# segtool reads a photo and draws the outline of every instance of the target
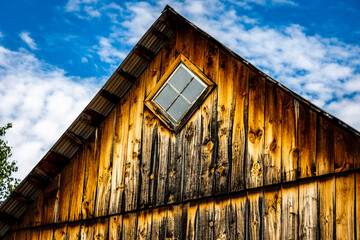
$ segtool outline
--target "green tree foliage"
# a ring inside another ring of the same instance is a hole
[[[13,126],[10,122],[3,127],[0,127],[0,203],[5,200],[16,187],[19,184],[20,180],[16,178],[12,177],[12,173],[17,171],[19,169],[16,165],[16,161],[12,160],[12,161],[8,159],[12,156],[11,149],[11,147],[9,147],[7,141],[6,141],[2,139],[5,135],[7,130]]]

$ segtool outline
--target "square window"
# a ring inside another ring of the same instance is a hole
[[[170,67],[151,92],[145,101],[146,106],[155,114],[170,128],[177,131],[181,128],[204,99],[210,92],[214,86],[213,82],[209,79],[197,68],[182,55],[180,55]]]

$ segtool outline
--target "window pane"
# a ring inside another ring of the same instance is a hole
[[[171,104],[177,96],[178,95],[177,93],[171,86],[167,85],[166,85],[159,95],[157,96],[155,100],[162,108],[166,110]]]
[[[189,85],[186,88],[183,92],[182,94],[189,102],[193,103],[199,96],[204,89],[205,87],[195,79],[193,79]]]
[[[193,77],[182,67],[181,66],[169,82],[173,86],[180,92],[183,90],[186,85],[190,80]]]
[[[179,121],[181,116],[183,115],[189,106],[188,102],[181,96],[179,96],[172,106],[170,108],[168,111],[169,114],[177,121]]]

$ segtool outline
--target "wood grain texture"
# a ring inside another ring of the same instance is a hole
[[[114,216],[110,217],[109,222],[109,240],[114,240],[121,239],[122,235],[122,219],[123,219],[122,215],[118,215],[120,216]]]
[[[136,238],[135,236],[131,236],[134,238],[143,240],[146,239],[151,239],[152,227],[152,211],[150,211],[144,210],[139,213],[137,220],[138,224],[137,222]]]
[[[111,188],[112,170],[113,155],[115,131],[116,119],[116,109],[114,109],[107,117],[104,121],[99,128],[99,136],[100,146],[99,150],[100,154],[99,161],[99,167],[97,183],[97,191],[95,209],[95,216],[103,216],[107,215],[109,211],[110,191]]]
[[[197,202],[193,202],[191,203],[187,203],[186,205],[187,215],[186,213],[187,218],[186,225],[186,239],[197,239],[198,233],[197,225],[198,221],[198,206]]]
[[[86,152],[85,171],[84,180],[84,186],[82,206],[82,219],[86,219],[90,218],[94,216],[94,212],[96,195],[96,191],[98,171],[98,165],[99,163],[97,155],[99,151],[97,151],[99,142],[98,139],[98,131],[96,130],[95,134],[92,135],[84,147],[84,151]]]
[[[298,137],[298,133],[299,105],[298,101],[284,93],[282,101],[282,163],[282,181],[293,181],[297,179],[298,171],[298,160],[299,156]]]
[[[40,233],[40,229],[30,229],[27,233],[27,239],[35,240],[39,240]]]
[[[263,173],[264,151],[264,129],[265,91],[265,80],[256,73],[250,71],[249,76],[249,105],[248,122],[249,126],[248,130],[247,149],[246,176],[246,186],[249,188],[258,187],[263,185]]]
[[[68,224],[67,229],[67,239],[70,240],[78,240],[80,237],[80,224],[78,223],[74,223],[76,224]]]
[[[58,204],[58,198],[60,183],[60,175],[57,175],[54,179],[46,188],[43,193],[44,195],[43,209],[42,218],[42,225],[47,224],[53,223],[55,221],[56,217],[57,210]]]
[[[230,199],[227,197],[220,197],[222,198],[215,199],[214,206],[214,239],[229,239],[230,235],[229,222]]]
[[[249,238],[254,240],[261,239],[263,234],[263,207],[264,209],[263,202],[263,191],[262,190],[258,191],[252,192],[248,194],[249,208],[249,213],[248,224]]]
[[[68,238],[67,235],[68,237],[67,229],[67,225],[65,224],[63,225],[61,225],[54,228],[53,236],[53,240],[64,240]]]
[[[168,172],[171,171],[168,167],[169,162],[172,157],[172,152],[175,149],[171,147],[173,134],[163,125],[159,123],[158,132],[158,138],[159,150],[157,162],[153,167],[154,179],[152,189],[155,206],[159,206],[164,205],[167,201],[167,184]]]
[[[354,138],[354,167],[356,169],[360,169],[360,137],[356,136]]]
[[[122,239],[134,239],[137,234],[137,213],[128,213],[123,216],[122,229]]]
[[[295,240],[298,239],[298,186],[297,184],[293,184],[282,188],[282,216],[281,225],[282,223],[281,230],[281,239],[291,239]]]
[[[233,94],[234,72],[234,60],[225,52],[221,50],[219,53],[219,80],[217,88],[218,90],[217,116],[218,128],[218,132],[217,136],[218,140],[218,146],[215,173],[215,195],[228,192],[230,187],[232,150],[232,126],[234,114],[233,110]]]
[[[198,239],[213,239],[214,237],[214,222],[215,218],[214,213],[214,199],[208,199],[199,202],[199,216]]]
[[[69,217],[70,204],[71,190],[72,174],[74,162],[74,159],[70,161],[70,162],[62,171],[60,175],[60,184],[58,202],[57,213],[56,222],[64,222],[68,221]]]
[[[319,230],[319,235],[320,239],[334,239],[334,234],[335,228],[334,230],[335,220],[335,177],[328,177],[318,181],[318,206],[319,214],[318,212]]]
[[[266,83],[265,110],[265,145],[264,168],[264,185],[267,185],[281,182],[281,167],[282,165],[281,156],[282,136],[281,138],[282,109],[282,104],[283,92],[278,88],[274,84],[267,81]]]
[[[168,234],[167,231],[167,208],[165,207],[161,207],[156,209],[152,211],[151,235],[150,239],[168,239],[169,236],[170,238],[172,234]]]
[[[83,195],[84,183],[85,169],[86,153],[82,148],[77,154],[74,162],[73,171],[72,176],[73,174],[71,193],[70,206],[69,221],[73,221],[80,220],[82,216],[81,217],[82,211],[82,203]]]
[[[233,215],[231,218],[234,223],[234,227],[231,226],[229,236],[230,234],[230,239],[245,239],[247,234],[246,235],[247,231],[246,229],[247,225],[247,216],[246,209],[248,205],[247,203],[247,199],[246,195],[242,193],[243,194],[239,194],[236,196],[231,198],[230,201],[231,206],[230,209],[232,209]]]
[[[282,206],[281,189],[280,187],[278,188],[268,188],[268,189],[264,191],[264,239],[280,239],[281,235],[281,212]]]
[[[339,172],[348,170],[352,170],[354,166],[354,154],[355,150],[354,145],[355,141],[356,141],[354,137],[342,129],[338,127],[337,126],[334,130],[334,170],[335,172]]]
[[[299,239],[316,239],[318,234],[317,232],[318,218],[318,211],[317,182],[312,180],[311,182],[307,182],[303,184],[299,184]]]
[[[39,236],[39,238],[37,239],[42,240],[46,240],[53,239],[53,228],[51,227],[43,227],[45,228],[41,228]]]
[[[355,189],[354,174],[350,173],[351,174],[347,174],[340,176],[336,177],[335,185],[336,187],[336,239],[355,239],[355,221],[354,210],[355,212],[354,205]]]
[[[360,239],[360,173],[358,172],[356,172],[355,175],[355,198],[356,196],[355,203],[356,203],[355,210],[355,219],[356,239]]]
[[[129,126],[129,117],[130,103],[127,94],[120,102],[116,108],[116,124],[115,133],[113,163],[112,165],[111,186],[110,205],[109,214],[113,214],[122,212],[125,206],[124,205],[125,200],[124,197],[124,192],[126,187],[125,182],[125,171],[127,155],[128,134]]]
[[[299,178],[304,178],[309,177],[316,176],[316,113],[309,109],[300,103],[299,108],[299,132],[298,136],[299,140],[299,164],[298,166]]]
[[[334,125],[322,116],[318,116],[317,121],[316,153],[317,165],[317,175],[321,175],[335,172],[334,171]]]

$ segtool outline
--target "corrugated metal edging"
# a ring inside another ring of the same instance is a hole
[[[42,168],[48,163],[51,163],[52,159],[46,159],[49,154],[54,151],[70,159],[76,154],[80,146],[73,143],[66,136],[67,132],[71,132],[75,134],[86,141],[97,127],[91,125],[86,117],[85,111],[89,107],[106,117],[116,105],[101,96],[99,91],[88,105],[53,146],[49,151],[33,169],[29,174],[20,184],[15,191],[18,192],[32,200],[37,198],[45,186],[37,186],[30,182],[30,177],[34,177],[41,181],[50,182],[54,176],[54,172],[44,172],[47,170]],[[149,62],[136,54],[133,49],[127,56],[105,84],[103,88],[110,93],[115,95],[120,99],[130,89],[133,82],[117,73],[121,68],[136,78],[140,76],[147,66]],[[160,32],[164,36],[170,37],[173,32],[167,25],[161,22],[166,18],[166,8],[162,14],[138,42],[134,49],[139,45],[145,47],[150,51],[156,54],[160,51],[165,41],[157,36],[154,32]],[[27,208],[25,204],[19,203],[11,194],[0,207],[0,210],[10,214],[15,217],[20,217]],[[4,237],[11,225],[1,222],[0,221],[0,237]],[[62,170],[62,166],[55,166],[58,172]]]

